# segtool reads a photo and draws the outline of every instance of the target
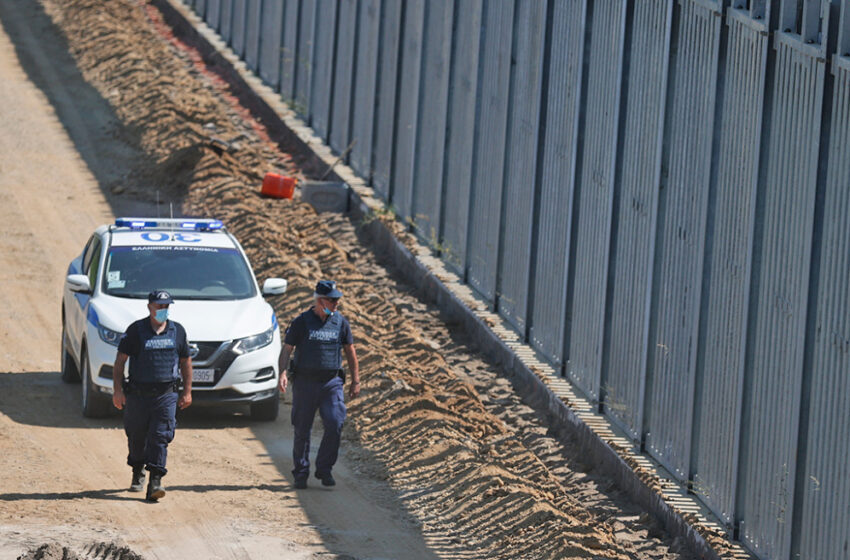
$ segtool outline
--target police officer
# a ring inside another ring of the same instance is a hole
[[[287,369],[292,381],[293,400],[291,418],[294,427],[293,472],[296,488],[306,488],[310,470],[309,453],[311,428],[317,409],[323,422],[324,432],[317,454],[315,475],[324,486],[335,486],[331,471],[337,459],[343,422],[346,415],[343,390],[345,377],[341,364],[341,350],[345,354],[351,378],[349,397],[356,397],[360,391],[359,368],[349,322],[337,310],[338,302],[342,295],[333,281],[323,280],[316,283],[313,306],[295,318],[287,330],[279,358],[280,382],[281,391],[285,392],[288,384]],[[291,369],[289,360],[294,349],[295,353]]]
[[[168,318],[169,305],[173,303],[171,295],[165,290],[155,290],[148,295],[149,316],[136,321],[129,326],[120,341],[113,369],[113,405],[119,409],[124,409],[124,424],[129,450],[127,462],[132,468],[131,491],[140,492],[144,485],[144,468],[151,472],[145,500],[155,502],[166,494],[160,480],[166,473],[167,446],[173,440],[176,423],[176,407],[183,409],[191,405],[192,369],[186,333],[182,325]],[[184,386],[178,398],[178,363]],[[124,378],[124,365],[130,359],[128,380]]]

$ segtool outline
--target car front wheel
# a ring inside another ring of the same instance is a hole
[[[254,403],[250,404],[250,415],[253,420],[260,421],[273,421],[277,419],[279,413],[280,397],[280,392],[278,388],[275,391],[274,397]]]
[[[60,368],[62,380],[67,383],[75,383],[80,381],[80,374],[75,364],[68,348],[67,334],[65,328],[64,320],[63,319],[62,332],[61,351]]]
[[[111,401],[98,392],[91,377],[91,372],[88,357],[84,349],[81,355],[82,398],[82,412],[85,417],[94,418],[100,418],[108,416],[111,412],[113,407]]]

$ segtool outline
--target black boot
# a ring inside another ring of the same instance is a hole
[[[147,489],[146,500],[148,501],[155,502],[159,499],[165,496],[165,491],[161,484],[161,480],[162,476],[153,472],[152,471]]]
[[[140,492],[144,489],[145,475],[144,469],[141,465],[137,467],[133,467],[132,479],[129,491],[134,492]]]
[[[322,473],[316,472],[315,477],[321,480],[322,485],[328,487],[335,486],[336,482],[330,472]]]

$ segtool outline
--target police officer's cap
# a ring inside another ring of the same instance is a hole
[[[335,299],[339,299],[344,295],[336,287],[336,282],[328,280],[322,280],[317,283],[314,296]]]
[[[149,303],[168,304],[172,304],[174,302],[170,293],[164,290],[155,290],[149,293],[148,298]]]

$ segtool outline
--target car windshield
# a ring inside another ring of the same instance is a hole
[[[165,289],[176,299],[210,300],[227,300],[254,297],[256,288],[247,263],[238,250],[230,248],[170,246],[118,246],[110,248],[106,261],[103,279],[103,292],[112,296],[134,298],[146,298],[149,292],[156,289]]]

